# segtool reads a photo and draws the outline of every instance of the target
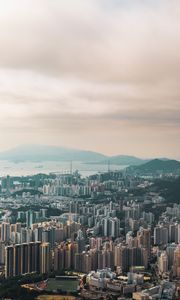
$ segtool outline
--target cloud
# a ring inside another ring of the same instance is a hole
[[[121,5],[112,7],[110,11],[101,1],[89,1],[77,0],[75,5],[71,0],[64,1],[34,0],[29,1],[7,0],[7,3],[1,4],[0,17],[0,41],[1,51],[0,66],[13,68],[28,69],[59,76],[70,76],[84,78],[91,80],[114,82],[138,82],[155,83],[164,80],[168,80],[180,75],[179,72],[180,62],[178,61],[180,48],[179,36],[180,32],[179,16],[180,10],[180,5],[178,1],[159,1],[161,5],[140,4],[136,1],[137,5],[123,5],[124,1],[120,1]]]
[[[171,135],[173,148],[172,153],[177,156],[177,149],[180,145],[179,137],[180,125],[180,93],[179,89],[180,67],[180,1],[133,1],[89,0],[69,0],[63,1],[51,0],[7,0],[0,3],[0,95],[1,114],[0,125],[3,131],[0,135],[3,147],[18,142],[26,140],[52,143],[60,143],[58,139],[60,135],[66,144],[72,146],[82,143],[82,147],[88,146],[85,140],[85,132],[89,136],[89,147],[94,150],[106,151],[115,153],[121,151],[122,146],[119,140],[124,140],[124,151],[134,149],[134,139],[144,142],[147,138],[147,143],[143,150],[139,148],[139,153],[149,153],[150,143],[161,141],[163,146],[158,145],[158,149],[164,151],[167,139],[161,136],[166,132]],[[105,148],[105,142],[107,134],[111,140],[111,145]],[[5,131],[8,139],[2,139]],[[138,151],[139,141],[136,151]]]

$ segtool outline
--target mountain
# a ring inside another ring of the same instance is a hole
[[[163,173],[180,172],[180,162],[176,160],[158,159],[154,159],[149,161],[144,164],[137,166],[131,166],[127,168],[127,172],[128,171],[138,174],[148,174],[148,175],[156,173]]]
[[[134,156],[123,155],[119,155],[117,156],[108,157],[104,160],[102,160],[98,162],[94,162],[97,164],[107,164],[109,163],[111,165],[122,165],[126,166],[133,165],[131,166],[135,165],[139,165],[144,163],[148,161],[149,160],[145,160],[138,158]],[[93,164],[92,162],[91,164]]]
[[[97,152],[82,150],[68,148],[55,146],[39,145],[22,145],[17,147],[0,153],[0,160],[6,160],[16,162],[30,161],[31,162],[55,161],[78,161],[83,162],[87,164],[97,164],[102,165],[107,164],[114,165],[131,166],[131,168],[142,165],[143,166],[148,164],[149,160],[144,160],[134,156],[124,155],[111,156],[107,156]],[[170,160],[162,158],[164,159],[158,160],[161,162],[168,163]]]
[[[90,151],[84,151],[75,149],[71,149],[62,147],[50,146],[33,145],[27,146],[19,146],[13,149],[3,152],[0,153],[0,160],[6,160],[18,162],[27,161],[35,161],[33,162],[42,161],[79,161],[83,162],[92,161],[99,161],[108,158],[104,155],[96,152]]]

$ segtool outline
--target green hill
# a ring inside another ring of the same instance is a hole
[[[132,165],[139,165],[144,163],[148,161],[146,160],[144,160],[140,158],[134,156],[124,155],[118,155],[116,156],[108,157],[107,159],[99,161],[98,164],[108,164],[108,163],[112,165],[125,165],[123,166]]]
[[[132,166],[128,168],[127,167],[127,171],[132,172],[138,174],[147,174],[164,173],[175,173],[180,172],[180,162],[176,160],[167,160],[155,159],[143,164],[142,164],[139,166]]]

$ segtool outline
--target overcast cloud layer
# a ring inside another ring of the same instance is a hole
[[[0,125],[0,149],[4,149],[20,144],[33,143],[59,145],[98,151],[108,154],[131,154],[148,157],[157,156],[166,156],[180,158],[179,150],[180,144],[180,0],[143,1],[133,0],[36,0],[6,0],[0,2],[0,106],[1,110]]]

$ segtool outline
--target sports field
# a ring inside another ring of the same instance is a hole
[[[63,291],[71,292],[76,291],[77,291],[78,285],[78,281],[76,280],[57,280],[53,278],[54,279],[49,279],[48,282],[46,290],[49,291],[51,291],[59,289]]]
[[[42,295],[38,297],[37,296],[37,300],[74,300],[76,299],[72,296],[65,296],[51,295],[47,296],[49,295]]]

